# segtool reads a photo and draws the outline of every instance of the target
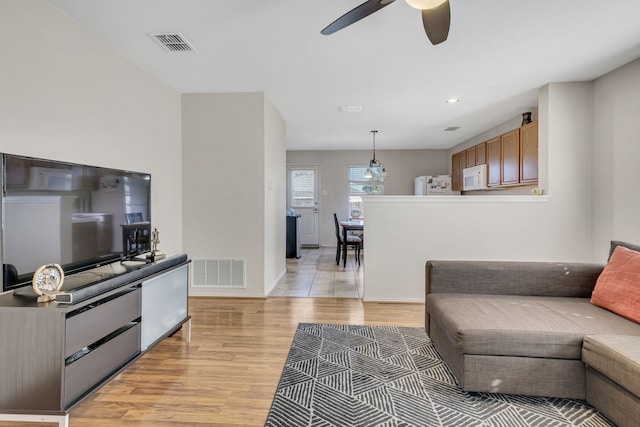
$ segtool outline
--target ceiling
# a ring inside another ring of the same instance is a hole
[[[329,36],[320,35],[320,29],[365,0],[49,0],[100,39],[179,92],[264,92],[287,124],[287,150],[371,149],[371,129],[379,130],[375,141],[378,149],[407,149],[448,148],[537,106],[537,89],[547,83],[592,80],[640,56],[640,0],[450,0],[451,20],[449,39],[435,47],[429,43],[422,26],[420,12],[399,0],[351,26]],[[196,49],[192,52],[165,52],[147,33],[180,32]],[[339,106],[363,106],[360,113],[341,113]],[[449,98],[460,98],[459,103],[447,104]],[[443,129],[458,126],[456,132]]]

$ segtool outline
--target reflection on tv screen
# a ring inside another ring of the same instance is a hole
[[[150,202],[151,180],[149,174],[11,155],[3,154],[4,190],[2,200],[3,217],[2,258],[4,269],[3,291],[30,283],[35,270],[43,264],[56,263],[61,265],[67,274],[112,262],[128,255],[147,252],[151,249],[150,234]]]

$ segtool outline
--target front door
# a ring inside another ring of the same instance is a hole
[[[301,215],[300,230],[298,230],[301,246],[306,247],[319,247],[319,209],[318,200],[319,178],[319,165],[289,165],[287,177],[288,197],[288,208],[293,208],[296,214]]]

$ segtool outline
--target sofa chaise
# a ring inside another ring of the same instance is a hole
[[[640,324],[591,302],[592,293],[603,271],[603,265],[582,263],[459,261],[432,261],[426,263],[426,331],[461,386],[466,391],[562,397],[586,400],[620,426],[640,426]]]

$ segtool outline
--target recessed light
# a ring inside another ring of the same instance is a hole
[[[446,102],[450,104],[456,103],[460,101],[460,99],[458,98],[451,98],[446,101]]]

